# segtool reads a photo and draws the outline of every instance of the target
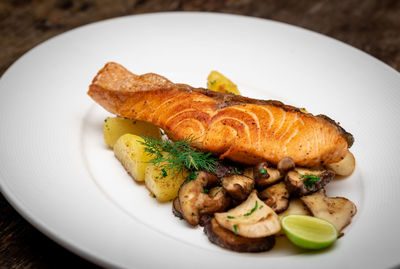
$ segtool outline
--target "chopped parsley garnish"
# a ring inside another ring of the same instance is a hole
[[[263,205],[260,205],[259,209],[262,209],[263,207]]]
[[[236,217],[232,216],[227,216],[228,219],[234,219]]]
[[[235,225],[233,225],[235,235],[236,233],[237,235],[237,226]]]
[[[239,175],[240,173],[237,167],[234,167],[234,171],[236,175]]]
[[[260,171],[261,174],[266,174],[267,173],[266,169],[262,168]]]
[[[258,200],[257,202],[256,200],[255,205],[251,210],[251,211],[245,214],[244,215],[244,216],[248,216],[252,214],[256,209],[257,211],[258,204]]]
[[[163,168],[161,169],[162,173],[162,177],[164,178],[168,176],[168,175],[165,169]]]
[[[214,85],[216,82],[216,80],[211,81],[210,82],[209,81],[210,85]]]
[[[316,182],[320,180],[320,177],[319,176],[311,175],[304,175],[300,174],[299,176],[304,179],[305,179],[304,182],[304,186],[308,187],[312,187],[314,186]]]
[[[204,187],[203,188],[203,193],[208,194],[210,190],[208,188]]]

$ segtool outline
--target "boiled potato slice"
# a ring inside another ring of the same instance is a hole
[[[355,168],[355,159],[353,154],[349,151],[347,155],[344,158],[344,159],[336,163],[334,163],[327,165],[328,166],[326,167],[336,173],[335,174],[343,176],[347,176],[351,175]]]
[[[154,125],[150,123],[142,121],[129,119],[119,117],[105,118],[103,129],[104,139],[107,144],[112,148],[119,137],[123,135],[128,133],[133,134],[140,136],[152,137],[160,140],[161,136],[160,129]]]
[[[145,151],[145,147],[138,141],[144,141],[141,137],[131,134],[123,134],[117,141],[114,145],[114,153],[116,157],[121,163],[130,175],[137,181],[145,181],[145,171],[149,161],[151,160],[152,156]]]
[[[228,93],[232,93],[236,95],[240,95],[240,93],[236,85],[222,74],[216,71],[211,71],[208,77],[207,82],[207,88],[212,91]]]
[[[162,169],[152,164],[149,164],[146,169],[145,176],[145,183],[147,188],[154,194],[156,199],[160,202],[166,202],[171,200],[177,197],[179,189],[186,179],[189,173],[187,171],[177,172],[173,176],[173,173],[169,171],[162,171]]]

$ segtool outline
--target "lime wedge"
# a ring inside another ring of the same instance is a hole
[[[281,224],[286,235],[291,242],[297,246],[302,248],[309,249],[321,249],[327,247],[333,243],[337,238],[338,234],[336,228],[329,222],[325,220],[319,218],[303,215],[297,215],[293,214],[284,216],[281,220]]]

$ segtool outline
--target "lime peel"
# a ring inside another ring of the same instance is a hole
[[[310,216],[292,214],[284,216],[281,220],[281,225],[286,235],[291,242],[297,246],[302,248],[309,249],[320,249],[328,247],[336,241],[338,233],[334,225],[327,221],[326,220]]]

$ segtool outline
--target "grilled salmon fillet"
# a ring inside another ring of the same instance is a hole
[[[337,162],[344,158],[353,142],[354,137],[328,117],[321,115],[315,116],[311,114],[301,112],[298,108],[286,105],[278,101],[270,100],[258,100],[230,94],[214,92],[200,88],[195,88],[185,84],[176,84],[159,75],[151,73],[140,75],[135,75],[117,63],[109,62],[97,74],[89,87],[88,95],[108,111],[119,116],[150,122],[165,130],[169,137],[173,140],[181,140],[190,136],[197,138],[200,149],[244,164],[254,164],[265,160],[276,165],[282,158],[291,157],[298,166],[310,167]]]

